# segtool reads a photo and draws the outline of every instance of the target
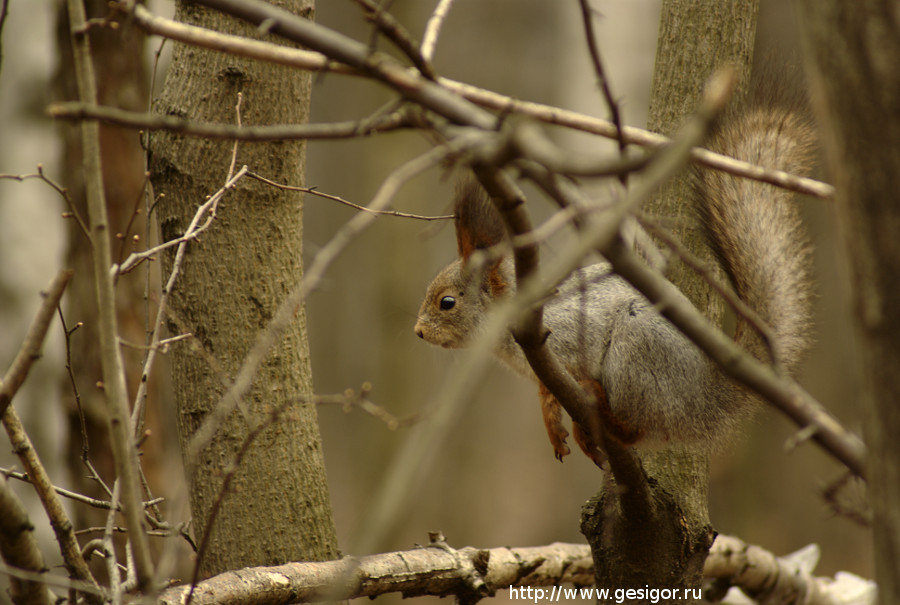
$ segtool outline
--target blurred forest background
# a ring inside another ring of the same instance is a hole
[[[547,441],[534,387],[498,366],[427,458],[427,477],[375,551],[405,549],[428,540],[429,530],[442,530],[451,546],[523,546],[582,540],[578,528],[581,504],[601,485],[597,469],[578,452],[558,464]],[[459,354],[433,348],[416,338],[412,329],[423,292],[435,272],[455,255],[451,224],[383,217],[343,254],[308,304],[315,392],[331,394],[372,382],[371,399],[396,417],[421,413],[454,375]],[[846,570],[872,577],[869,531],[834,512],[821,493],[841,475],[841,469],[811,444],[786,453],[784,445],[795,427],[766,409],[741,441],[713,460],[711,518],[716,529],[783,555],[814,541],[824,550],[818,574]],[[437,73],[519,98],[557,105],[601,117],[607,116],[589,65],[577,3],[536,0],[456,0],[434,55]],[[0,86],[0,174],[31,174],[40,162],[49,178],[57,178],[65,159],[58,126],[45,116],[45,107],[57,98],[59,59],[53,36],[59,3],[51,0],[13,2],[3,33],[3,59]],[[0,367],[7,368],[39,303],[38,293],[63,263],[67,232],[58,195],[42,182],[0,181]],[[329,482],[341,547],[351,554],[367,530],[364,523],[388,466],[414,426],[390,430],[385,423],[360,411],[321,406],[319,412]],[[852,351],[840,263],[833,245],[833,213],[827,202],[805,200],[804,206],[815,244],[819,285],[817,342],[800,382],[850,428],[859,433],[861,420],[855,406],[856,378],[847,372]],[[594,0],[599,41],[615,95],[621,100],[625,124],[644,126],[659,11],[655,0]],[[308,186],[365,205],[389,171],[431,146],[417,135],[399,133],[362,140],[311,142],[308,151]],[[64,354],[60,328],[55,325],[43,358],[14,402],[57,485],[72,485],[65,462],[66,424],[62,408]],[[384,91],[364,81],[325,74],[314,86],[312,121],[337,121],[365,117],[390,98]],[[179,454],[164,383],[154,401],[162,417],[151,447],[160,452],[154,490],[171,500],[165,514],[174,521],[186,521]],[[789,3],[762,0],[757,55],[800,61]],[[419,214],[445,214],[453,184],[435,169],[403,188],[394,207]],[[305,229],[307,258],[325,243],[354,210],[307,195]],[[318,0],[317,21],[361,40],[368,40],[372,30],[351,0]],[[423,0],[395,0],[390,11],[418,37],[434,4]],[[152,11],[171,16],[172,2],[150,2]],[[150,39],[145,50],[148,70],[160,40]],[[567,144],[598,146],[606,143],[583,135]],[[0,466],[15,465],[7,448],[0,448]],[[30,488],[15,484],[14,490],[27,500]]]

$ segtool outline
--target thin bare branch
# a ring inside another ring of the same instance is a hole
[[[13,577],[35,582],[48,586],[53,586],[70,590],[76,590],[80,592],[93,597],[90,602],[105,603],[104,598],[106,594],[104,590],[97,586],[84,582],[49,573],[40,573],[24,570],[14,567],[8,565],[4,562],[0,561],[0,573]]]
[[[453,215],[446,215],[428,216],[412,214],[393,210],[373,210],[367,207],[353,203],[336,196],[318,191],[315,187],[300,187],[281,184],[261,176],[252,172],[248,172],[247,176],[277,188],[290,191],[296,191],[305,193],[331,200],[363,212],[368,212],[376,215],[400,217],[428,221],[454,219]]]
[[[187,230],[181,237],[165,242],[149,249],[131,254],[119,265],[113,265],[110,271],[113,278],[131,271],[144,261],[155,258],[158,254],[169,248],[182,245],[194,240],[211,226],[214,221],[218,204],[226,193],[232,190],[243,177],[249,175],[246,165],[233,176],[226,184],[199,207]],[[200,224],[200,218],[207,217],[204,222]]]
[[[439,0],[433,12],[426,25],[420,52],[427,61],[432,61],[441,29],[451,7],[452,7],[454,0]]]
[[[95,499],[51,484],[52,489],[61,496],[99,509],[107,510],[111,509],[112,505],[110,501]],[[31,479],[28,474],[0,467],[0,475],[28,483],[32,483]],[[143,503],[145,507],[165,501],[165,498],[158,498]],[[120,511],[120,508],[115,509]]]
[[[63,187],[45,175],[42,164],[37,164],[37,173],[19,175],[7,174],[0,174],[0,179],[8,179],[22,181],[33,179],[39,179],[55,190],[64,200],[69,210],[63,214],[63,218],[71,218],[75,219],[84,235],[89,237],[89,232],[88,228],[80,214],[75,207],[67,189]]]
[[[72,275],[72,270],[63,270],[58,273],[49,286],[46,292],[42,293],[44,299],[15,358],[0,383],[0,416],[1,418],[18,390],[24,382],[33,363],[40,358],[42,346],[51,322],[67,285]]]
[[[241,56],[317,71],[326,70],[359,75],[363,71],[331,59],[322,53],[292,49],[271,44],[219,33],[155,16],[140,5],[133,5],[131,9],[137,23],[145,32],[224,52],[229,52]],[[440,76],[436,83],[476,105],[503,113],[524,115],[549,124],[559,125],[613,139],[621,135],[626,143],[654,148],[662,147],[671,142],[668,137],[639,128],[623,126],[621,131],[610,121],[544,104],[520,100],[488,90]],[[738,176],[762,181],[800,193],[823,199],[832,199],[834,192],[833,186],[810,178],[794,176],[782,171],[767,169],[701,148],[691,150],[691,161]],[[395,72],[386,81],[402,90],[404,85],[411,85],[415,82],[416,72],[409,70],[405,79]]]
[[[549,124],[559,125],[613,139],[617,138],[619,132],[611,122],[549,105],[519,100],[495,92],[445,78],[439,78],[438,83],[459,94],[476,105],[508,114],[525,115]],[[796,192],[823,199],[831,199],[834,194],[834,186],[814,179],[792,175],[783,171],[768,169],[698,147],[690,151],[690,161],[735,175],[772,184]],[[622,135],[626,143],[653,148],[663,147],[672,142],[668,137],[635,127],[623,126]]]
[[[169,276],[160,294],[155,321],[150,335],[148,352],[142,368],[142,374],[131,417],[131,432],[137,438],[140,429],[143,407],[145,401],[149,375],[152,370],[156,356],[161,349],[161,330],[167,309],[169,297],[181,270],[188,244],[214,223],[218,206],[225,194],[235,188],[237,184],[247,173],[247,167],[243,166],[237,173],[226,182],[224,186],[199,207],[184,233],[181,237],[151,249],[153,254],[175,245],[178,246]],[[130,263],[132,267],[146,258],[151,258],[150,251],[146,251],[138,255],[132,255],[123,265]],[[124,272],[121,268],[113,267],[113,271]]]
[[[433,81],[436,77],[433,67],[428,59],[421,54],[418,43],[412,37],[408,30],[380,5],[373,0],[355,0],[366,12],[368,19],[373,22],[380,32],[386,36],[402,53],[408,57],[413,64],[425,78]]]
[[[78,413],[82,442],[81,455],[82,461],[87,461],[89,452],[89,440],[87,432],[86,421],[80,393],[75,376],[72,362],[71,345],[72,334],[77,330],[83,326],[83,322],[78,322],[69,330],[61,307],[57,307],[58,316],[62,327],[65,344],[65,351],[66,363],[65,367]]]
[[[30,440],[14,407],[9,406],[3,415],[2,421],[13,449],[28,474],[32,478],[32,482],[56,536],[65,567],[72,578],[92,587],[94,591],[86,592],[85,596],[94,605],[99,605],[103,602],[95,595],[99,588],[80,552],[79,546],[72,529],[72,524],[59,498],[54,490],[48,474]]]
[[[235,165],[236,165],[239,141],[234,141],[231,160],[225,181],[230,181],[234,174]],[[243,95],[240,91],[237,94],[237,99],[235,107],[236,119],[236,126],[239,130],[242,129],[241,111],[240,111],[242,103]]]
[[[135,556],[140,588],[151,598],[155,593],[153,563],[144,531],[143,516],[137,470],[139,463],[137,450],[128,430],[129,409],[124,371],[117,338],[118,334],[114,280],[109,272],[112,261],[99,141],[99,125],[95,122],[81,122],[86,196],[89,216],[93,266],[98,306],[101,360],[106,408],[109,418],[110,438],[118,479],[122,484],[122,501],[125,517],[131,530],[131,543]],[[85,33],[79,33],[85,26],[85,8],[82,0],[68,0],[67,4],[73,43],[73,54],[80,101],[90,105],[97,105],[97,87],[92,63],[90,39]]]
[[[213,139],[254,141],[338,139],[364,136],[405,127],[405,117],[399,113],[383,116],[374,121],[359,120],[330,123],[283,125],[243,126],[230,124],[204,123],[172,116],[130,111],[108,106],[89,105],[79,102],[66,102],[49,105],[47,112],[52,118],[68,120],[97,120],[109,125],[151,131],[165,131]]]
[[[421,416],[416,414],[402,418],[398,418],[386,410],[383,406],[376,404],[368,398],[372,390],[372,385],[366,381],[358,390],[348,389],[341,393],[329,395],[314,395],[312,401],[315,405],[340,405],[347,413],[353,408],[357,408],[384,422],[388,429],[395,430],[400,427],[415,424]]]
[[[407,98],[435,112],[454,123],[474,126],[484,130],[493,130],[498,124],[498,119],[455,94],[402,65],[391,57],[378,53],[374,53],[364,44],[340,33],[309,21],[278,7],[256,0],[196,0],[196,3],[231,15],[258,26],[264,23],[268,32],[311,48],[383,82]]]
[[[136,25],[149,34],[157,35],[181,42],[249,58],[315,71],[327,70],[348,73],[357,72],[348,67],[339,65],[321,53],[296,49],[228,34],[221,33],[154,15],[141,4],[130,0],[126,0],[122,5],[134,17]]]
[[[603,66],[593,24],[593,16],[588,0],[579,0],[587,45],[592,63],[602,94],[609,109],[612,123],[616,132],[616,138],[620,154],[625,154],[627,144],[623,135],[622,125],[618,103],[612,94],[610,85]],[[624,186],[627,182],[627,173],[620,173],[620,180]]]

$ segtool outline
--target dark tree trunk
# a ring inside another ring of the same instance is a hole
[[[805,46],[815,108],[821,123],[826,154],[837,191],[835,203],[850,268],[849,292],[855,307],[854,326],[859,347],[858,364],[864,380],[860,400],[867,417],[866,433],[869,450],[868,486],[874,515],[873,530],[877,581],[880,603],[900,603],[900,441],[900,408],[897,403],[900,386],[900,289],[897,277],[900,273],[900,209],[897,198],[900,187],[900,11],[893,0],[861,0],[851,3],[828,0],[800,0]]]

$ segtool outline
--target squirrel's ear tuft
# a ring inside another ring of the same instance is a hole
[[[468,259],[475,250],[488,248],[501,242],[505,237],[506,229],[498,212],[487,193],[477,180],[470,174],[458,181],[454,206],[456,234],[459,256],[464,261]]]

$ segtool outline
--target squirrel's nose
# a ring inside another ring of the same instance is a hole
[[[419,338],[423,339],[425,338],[424,334],[424,330],[421,319],[416,324],[414,328],[416,334]]]

